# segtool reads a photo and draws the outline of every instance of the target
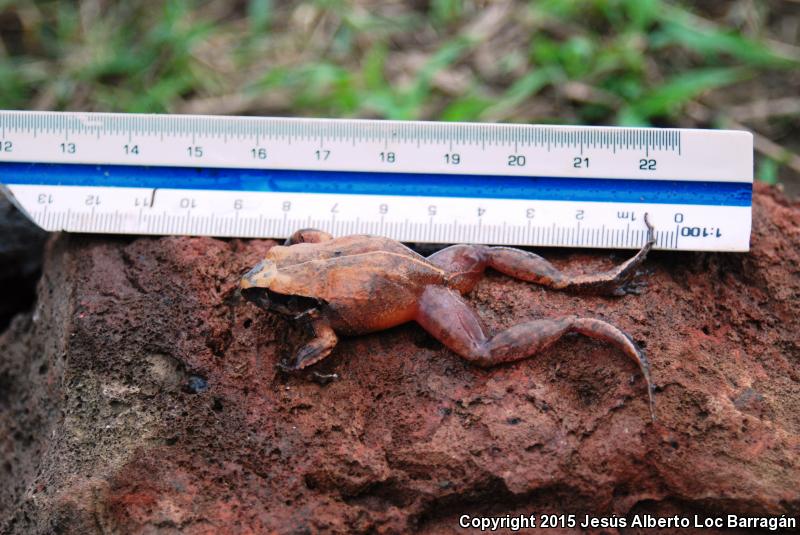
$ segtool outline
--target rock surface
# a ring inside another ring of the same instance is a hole
[[[238,279],[274,242],[184,238],[136,239],[60,235],[50,242],[35,312],[17,317],[0,340],[0,531],[7,533],[244,533],[455,532],[460,514],[576,513],[799,514],[800,491],[800,208],[770,188],[756,187],[752,247],[750,254],[654,253],[649,260],[645,294],[616,299],[551,292],[491,272],[469,298],[491,329],[508,326],[526,318],[573,314],[605,318],[624,328],[649,354],[657,387],[658,424],[649,420],[643,384],[634,364],[609,346],[577,336],[567,337],[536,358],[486,371],[468,365],[413,324],[344,341],[321,367],[342,377],[327,386],[277,373],[275,366],[304,336],[283,319],[260,311],[238,297]],[[607,266],[621,258],[598,252],[546,251],[556,264],[584,270]]]

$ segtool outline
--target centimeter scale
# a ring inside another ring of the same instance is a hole
[[[315,227],[340,235],[363,233],[385,235],[402,241],[446,243],[468,242],[516,245],[621,248],[639,248],[646,239],[645,212],[657,229],[657,248],[676,250],[747,251],[749,247],[753,169],[752,135],[742,131],[277,118],[0,111],[0,183],[8,196],[38,225],[49,231],[285,238],[298,228]]]

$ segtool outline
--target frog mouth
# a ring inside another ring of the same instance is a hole
[[[298,295],[288,295],[275,292],[266,288],[251,287],[241,289],[242,295],[248,300],[263,309],[269,310],[283,314],[295,316],[304,314],[320,308],[323,304],[321,300],[309,297]]]

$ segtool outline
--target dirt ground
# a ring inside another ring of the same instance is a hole
[[[493,330],[531,318],[573,314],[603,318],[625,329],[646,350],[653,365],[658,422],[649,420],[644,386],[634,364],[608,345],[571,335],[535,358],[486,371],[467,364],[413,324],[343,341],[321,369],[341,376],[327,386],[277,373],[275,365],[303,340],[303,334],[281,318],[261,311],[238,296],[237,281],[275,242],[186,238],[120,238],[59,235],[50,241],[34,311],[17,316],[0,341],[0,446],[5,464],[0,473],[0,533],[399,533],[414,529],[424,533],[456,532],[460,514],[576,513],[581,514],[797,514],[800,510],[800,298],[800,206],[763,185],[755,190],[752,250],[748,254],[654,253],[647,262],[645,294],[620,298],[590,297],[551,292],[491,272],[468,299]],[[607,252],[545,251],[557,265],[583,271],[607,266],[623,258]]]

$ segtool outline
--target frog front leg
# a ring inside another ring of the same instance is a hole
[[[300,348],[294,356],[290,364],[278,364],[283,370],[292,372],[301,370],[321,361],[329,355],[338,343],[338,337],[326,319],[320,318],[310,319],[308,324],[313,338]]]
[[[547,348],[567,333],[575,332],[610,343],[619,349],[637,364],[646,381],[651,417],[655,421],[654,403],[649,361],[628,335],[613,325],[598,319],[569,316],[550,319],[532,320],[513,326],[490,337],[476,313],[456,291],[439,286],[429,286],[423,291],[415,319],[428,333],[466,360],[483,367],[489,367],[530,357]]]

